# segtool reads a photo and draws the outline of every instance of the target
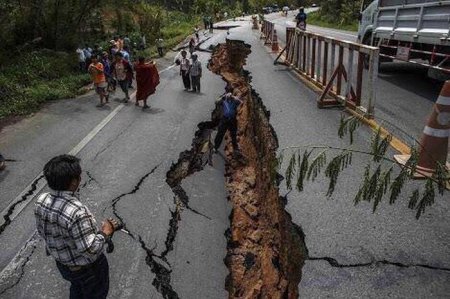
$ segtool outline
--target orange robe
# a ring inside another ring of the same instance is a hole
[[[154,63],[139,63],[135,65],[137,88],[136,99],[139,101],[147,98],[151,95],[155,93],[157,85],[159,84],[159,74],[157,69]]]

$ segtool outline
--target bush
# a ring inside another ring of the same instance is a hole
[[[0,119],[12,115],[25,115],[37,110],[41,104],[48,101],[74,97],[80,94],[80,88],[90,82],[89,75],[80,73],[77,69],[77,62],[76,55],[62,52],[56,52],[48,50],[42,50],[24,54],[11,61],[0,69]]]

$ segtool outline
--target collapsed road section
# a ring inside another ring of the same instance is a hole
[[[209,67],[211,71],[221,76],[234,90],[234,94],[240,97],[244,102],[238,114],[238,141],[242,153],[246,158],[244,164],[233,160],[232,149],[228,135],[225,150],[227,160],[226,169],[227,187],[232,207],[230,218],[230,228],[226,235],[228,239],[227,255],[225,262],[230,272],[225,284],[230,298],[298,298],[298,285],[301,279],[301,270],[307,255],[303,232],[300,227],[293,223],[290,216],[285,209],[285,202],[279,194],[276,169],[276,151],[278,147],[277,136],[269,121],[270,114],[266,109],[260,97],[250,86],[250,75],[243,68],[251,47],[240,41],[227,40],[225,44],[219,45],[215,50],[210,61]]]

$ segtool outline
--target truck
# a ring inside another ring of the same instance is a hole
[[[358,42],[380,48],[380,62],[398,60],[421,65],[427,67],[429,77],[439,80],[450,79],[450,1],[420,0],[377,0],[373,1],[363,1],[359,21]]]

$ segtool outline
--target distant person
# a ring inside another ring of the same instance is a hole
[[[110,42],[109,53],[111,56],[112,57],[114,57],[117,52],[119,52],[119,50],[117,44],[115,40],[111,40]]]
[[[164,55],[164,41],[161,36],[157,39],[156,39],[155,43],[156,43],[157,50],[160,57],[163,57]]]
[[[228,14],[225,10],[225,12],[223,14],[225,20],[227,20]]]
[[[295,18],[297,24],[297,28],[301,29],[302,30],[306,30],[306,24],[307,16],[305,12],[303,7],[302,6],[299,10],[299,12]]]
[[[139,57],[138,63],[135,65],[136,75],[137,90],[136,97],[136,106],[139,106],[139,101],[143,101],[143,110],[144,110],[150,107],[147,104],[147,100],[149,96],[155,93],[157,85],[160,83],[158,71],[155,64],[151,61],[147,64],[144,57]]]
[[[128,102],[130,98],[129,93],[129,82],[133,76],[133,72],[132,68],[130,64],[127,60],[123,59],[122,52],[116,53],[114,62],[112,65],[112,74],[114,78],[118,83],[126,97],[123,100],[124,104]]]
[[[146,39],[145,35],[142,35],[141,39],[140,40],[140,49],[143,50],[146,48]]]
[[[207,18],[206,14],[204,17],[203,15],[202,21],[203,19],[204,29],[206,30],[210,29],[209,28],[208,16]]]
[[[123,59],[127,61],[131,67],[131,68],[133,67],[132,63],[132,59],[130,50],[128,46],[124,46],[121,52],[123,56],[122,55]],[[133,80],[133,76],[129,76],[129,82],[128,86],[129,88],[133,88],[132,84]],[[132,72],[133,74],[133,70],[132,68]]]
[[[201,63],[198,59],[198,58],[197,54],[193,53],[191,57],[192,59],[192,63],[191,63],[189,72],[191,77],[192,91],[200,93],[200,80],[202,76],[202,68]]]
[[[193,54],[195,50],[196,44],[195,39],[192,37],[189,42],[189,45],[188,45],[190,56],[192,57]]]
[[[4,170],[6,167],[6,163],[5,159],[1,153],[0,154],[0,171]]]
[[[83,51],[85,58],[85,64],[87,68],[90,65],[91,61],[92,53],[92,49],[86,44],[83,50]]]
[[[198,24],[194,29],[194,33],[198,44],[200,42],[200,38],[199,34],[200,28],[199,30]]]
[[[188,91],[191,87],[190,77],[189,73],[190,67],[190,62],[188,58],[187,60],[187,52],[184,50],[181,51],[180,66],[180,76],[182,76],[183,86],[184,84],[185,91]]]
[[[97,106],[97,107],[101,107],[105,105],[105,103],[109,102],[107,87],[106,77],[104,72],[104,68],[103,64],[98,61],[98,57],[96,56],[92,56],[91,61],[92,61],[90,65],[89,64],[88,72],[91,74],[92,78],[95,88],[96,92],[99,96],[100,102]]]
[[[130,49],[132,48],[131,39],[127,36],[129,35],[125,35],[123,41],[124,47],[128,47]]]
[[[93,51],[92,49],[92,54],[93,56],[97,56],[97,57],[102,55],[103,50],[102,47],[101,47],[97,44],[95,44],[94,47]]]
[[[237,140],[237,111],[239,106],[242,102],[238,97],[232,96],[233,89],[227,85],[226,89],[226,93],[219,102],[222,112],[222,116],[218,127],[218,131],[214,143],[214,148],[216,152],[217,152],[223,140],[226,131],[229,131],[231,139],[234,152],[240,152]]]
[[[86,58],[84,54],[84,52],[81,46],[77,48],[76,52],[78,55],[78,59],[79,67],[80,71],[83,71],[83,73],[86,69]]]
[[[98,229],[95,218],[89,210],[80,200],[77,193],[81,180],[82,169],[78,158],[68,155],[61,155],[50,160],[44,167],[44,175],[47,181],[50,191],[39,196],[35,204],[34,212],[37,230],[40,236],[44,239],[46,252],[56,260],[56,265],[62,277],[71,283],[70,290],[70,298],[99,299],[107,298],[109,287],[109,267],[107,259],[104,253],[105,243],[108,242],[118,225],[117,221],[110,219],[105,219],[102,223],[101,230]]]
[[[112,75],[112,69],[111,62],[109,58],[109,56],[107,52],[103,52],[102,55],[101,63],[103,64],[105,77],[106,77],[107,85],[107,91],[115,91],[116,87],[115,81]]]
[[[208,16],[208,20],[209,28],[210,33],[213,33],[213,18],[210,16]]]
[[[122,51],[124,47],[123,35],[120,35],[117,40],[117,44],[118,44],[119,51]]]

